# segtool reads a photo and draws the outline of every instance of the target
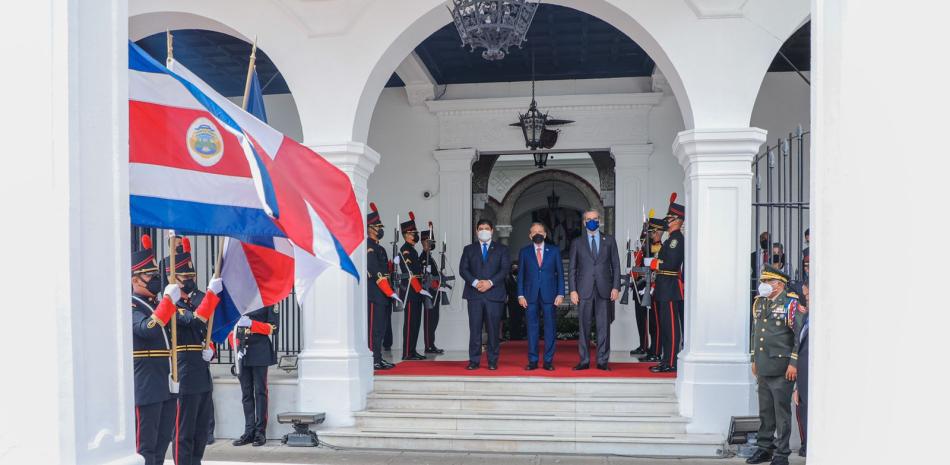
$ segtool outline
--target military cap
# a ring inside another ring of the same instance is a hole
[[[186,237],[181,237],[182,244],[176,248],[175,263],[175,274],[194,274],[196,273],[191,254],[191,247],[190,240]],[[167,276],[170,272],[170,260],[168,256],[163,259],[162,268]]]
[[[651,232],[654,231],[664,231],[668,228],[667,222],[663,219],[653,218],[649,218],[649,224],[648,228]]]
[[[140,239],[142,249],[131,252],[131,270],[133,274],[153,272],[158,271],[158,267],[156,262],[151,237],[147,234],[143,234]]]
[[[370,212],[366,216],[367,226],[377,226],[382,227],[383,225],[375,203],[370,202]]]
[[[402,233],[413,232],[418,231],[415,222],[415,215],[411,210],[409,213],[409,220],[400,224],[400,229]]]
[[[787,284],[790,280],[790,278],[787,274],[780,270],[769,266],[763,268],[759,281],[779,280]]]
[[[685,221],[685,207],[682,205],[675,202],[677,198],[677,194],[675,192],[670,195],[670,201],[667,216],[667,218],[671,218],[669,217],[680,219]]]

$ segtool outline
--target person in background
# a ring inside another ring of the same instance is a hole
[[[518,296],[517,277],[520,269],[518,261],[514,260],[511,266],[511,272],[506,278],[506,287],[507,297],[506,304],[508,327],[507,340],[523,340],[525,337],[525,330],[524,326],[525,319],[524,310],[518,302]]]
[[[799,456],[806,457],[808,405],[808,381],[809,377],[808,360],[809,354],[808,345],[809,324],[810,314],[808,308],[809,286],[806,280],[802,285],[802,289],[803,303],[802,307],[803,319],[802,327],[799,338],[799,344],[798,375],[796,383],[796,387],[793,393],[793,402],[796,406],[801,444],[799,451]]]
[[[772,243],[772,251],[771,264],[772,268],[773,268],[785,271],[786,260],[785,259],[785,252],[783,244],[779,242]]]

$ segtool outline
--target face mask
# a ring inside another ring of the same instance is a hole
[[[763,250],[768,248],[768,240],[761,240],[760,242],[760,246]]]
[[[532,241],[536,244],[541,244],[543,243],[545,238],[544,235],[540,234],[536,234],[532,236]]]
[[[156,276],[152,277],[146,284],[146,287],[149,292],[157,296],[162,290],[161,280]]]
[[[477,232],[477,234],[478,239],[482,242],[488,242],[491,240],[492,236],[492,232],[488,230],[481,230]]]
[[[381,228],[377,229],[377,240],[381,240],[384,236],[385,234],[385,230]]]
[[[585,224],[586,228],[590,231],[596,231],[599,227],[599,220],[593,219],[589,219],[591,220],[587,220]]]
[[[184,294],[188,295],[195,291],[196,287],[195,279],[187,279],[182,282],[182,290]]]
[[[758,295],[762,297],[768,297],[773,291],[773,289],[771,285],[767,283],[763,282],[758,285]]]

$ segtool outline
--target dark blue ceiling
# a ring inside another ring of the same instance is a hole
[[[460,46],[458,34],[453,24],[449,24],[434,33],[417,46],[415,50],[438,84],[526,81],[531,80],[531,53],[535,54],[536,80],[582,79],[650,76],[654,67],[654,61],[630,38],[604,21],[577,10],[550,4],[541,4],[530,29],[523,49],[510,48],[508,56],[502,60],[491,62],[481,59],[481,49],[472,52]],[[242,95],[251,45],[241,39],[217,32],[202,30],[179,30],[174,32],[176,58],[222,94],[231,97]],[[783,44],[781,50],[799,70],[810,70],[810,23],[806,23]],[[257,69],[265,94],[289,93],[287,85],[274,64],[261,49],[257,51]],[[164,62],[166,56],[165,33],[159,33],[136,42],[158,60]],[[777,55],[769,71],[792,71],[792,67]],[[399,87],[405,84],[393,73],[386,87]]]
[[[221,94],[229,97],[243,96],[248,63],[252,45],[240,39],[222,33],[204,30],[173,30],[175,58]],[[274,64],[260,48],[256,53],[256,68],[264,94],[279,94],[290,93],[287,85]],[[164,63],[167,57],[166,38],[163,32],[142,39],[136,42],[140,46],[154,58]]]

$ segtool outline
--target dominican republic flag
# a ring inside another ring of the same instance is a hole
[[[319,155],[273,129],[213,90],[179,63],[170,60],[167,69],[130,41],[129,45],[130,187],[130,211],[133,224],[175,230],[183,233],[224,235],[256,243],[263,239],[286,238],[292,243],[298,285],[309,282],[329,266],[341,269],[360,279],[349,255],[364,241],[362,216],[348,177]]]

